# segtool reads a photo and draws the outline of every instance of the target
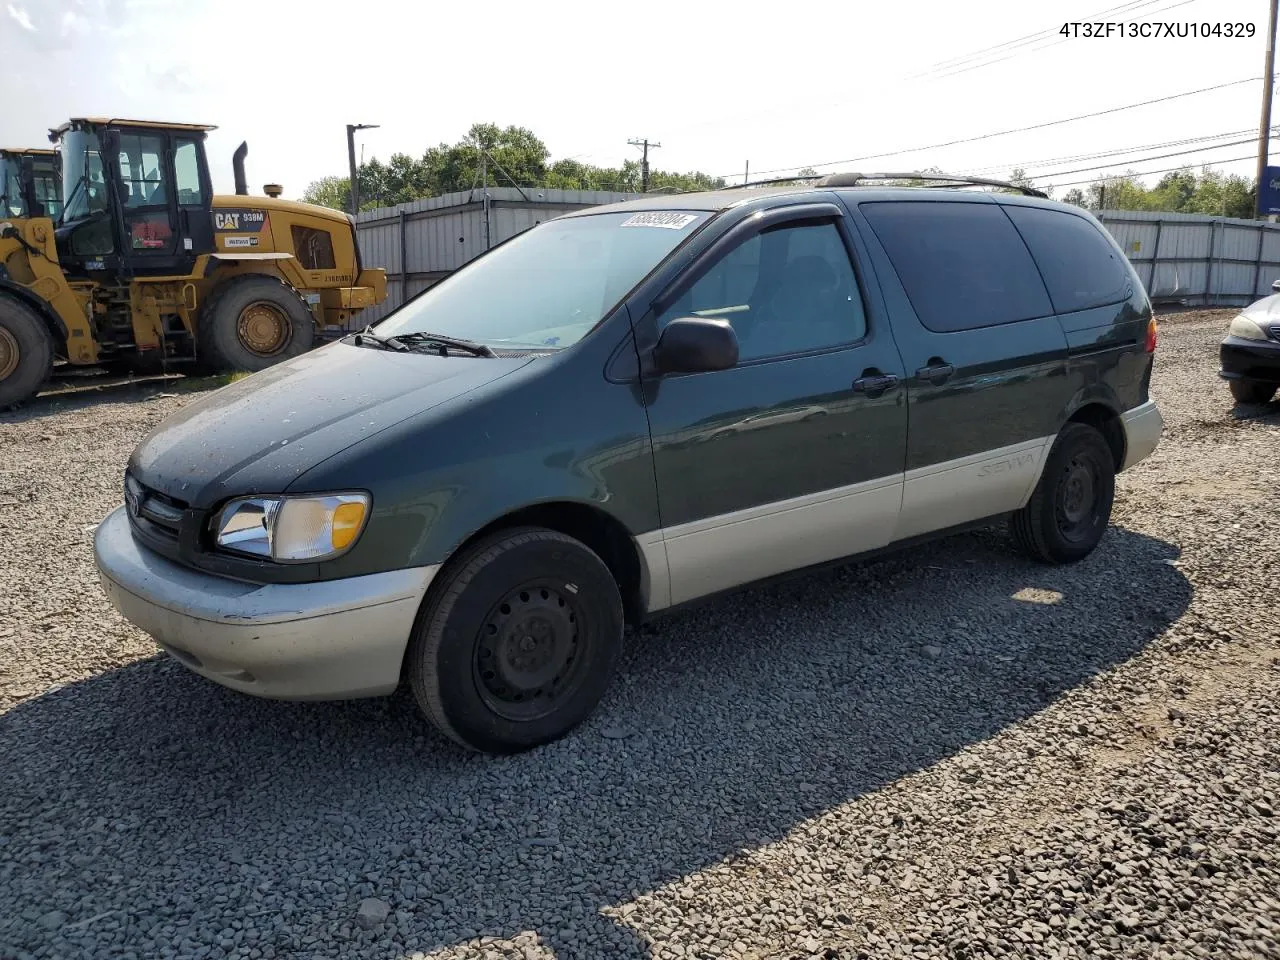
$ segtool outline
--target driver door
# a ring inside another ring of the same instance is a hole
[[[907,412],[902,362],[882,310],[860,279],[853,260],[854,239],[840,217],[802,217],[779,217],[763,232],[747,233],[713,263],[691,266],[702,275],[679,300],[651,321],[659,330],[680,315],[728,320],[739,338],[739,363],[732,368],[702,373],[656,375],[646,389],[660,511],[674,604],[767,577],[883,546],[892,536],[901,504],[907,435]]]

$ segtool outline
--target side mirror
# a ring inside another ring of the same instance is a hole
[[[1273,281],[1271,288],[1274,292],[1280,293],[1280,279]]]
[[[735,332],[726,320],[689,317],[672,320],[664,329],[655,348],[654,359],[660,373],[684,373],[707,372],[731,368],[738,363],[739,346]]]

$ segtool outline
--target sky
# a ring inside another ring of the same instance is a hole
[[[538,7],[490,0],[481,7],[402,0],[213,2],[201,0],[0,0],[0,144],[45,145],[49,128],[73,116],[98,115],[215,124],[207,145],[216,190],[232,192],[231,154],[242,140],[250,144],[246,165],[251,192],[275,181],[295,198],[316,178],[346,172],[345,123],[379,124],[358,134],[357,150],[379,158],[457,141],[474,121],[527,126],[547,144],[553,156],[613,167],[640,154],[627,140],[646,137],[663,145],[650,153],[653,167],[742,178],[748,163],[752,179],[809,165],[822,170],[900,171],[931,167],[1000,177],[1023,165],[1039,184],[1065,185],[1129,167],[1145,171],[1256,155],[1256,144],[1219,145],[1258,136],[1267,18],[1267,0],[993,0],[869,4],[820,0],[752,15],[748,4],[653,0],[639,6],[563,0]],[[1253,37],[1063,37],[1062,24],[1097,20],[1254,25]],[[1077,122],[912,152],[899,152],[1114,108],[1236,81],[1250,82]],[[1147,160],[1191,147],[1165,144],[1231,133],[1193,155]],[[1213,165],[1252,178],[1255,159]],[[1136,146],[1150,148],[1119,157],[1095,155]]]

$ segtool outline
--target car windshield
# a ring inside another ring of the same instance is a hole
[[[374,328],[381,338],[424,332],[447,335],[497,348],[553,350],[568,347],[586,335],[624,296],[710,215],[705,212],[667,210],[638,213],[604,213],[549,221],[520,234],[394,312]]]

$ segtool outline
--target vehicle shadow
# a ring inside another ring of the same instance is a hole
[[[255,947],[265,956],[317,956],[331,939],[382,958],[455,946],[478,936],[537,938],[539,958],[650,957],[650,940],[606,913],[655,888],[787,835],[804,821],[937,762],[1041,710],[1063,692],[1134,656],[1186,610],[1193,588],[1170,561],[1179,551],[1168,543],[1113,526],[1094,556],[1069,568],[1043,568],[1014,556],[1002,531],[980,531],[735,596],[656,623],[631,641],[618,677],[596,716],[561,742],[509,759],[463,754],[432,731],[407,696],[334,704],[279,703],[244,697],[194,677],[164,657],[147,659],[24,702],[0,718],[0,956],[43,948],[56,956],[192,954],[197,944]],[[351,920],[363,897],[380,897],[393,911],[385,924],[363,932]]]

